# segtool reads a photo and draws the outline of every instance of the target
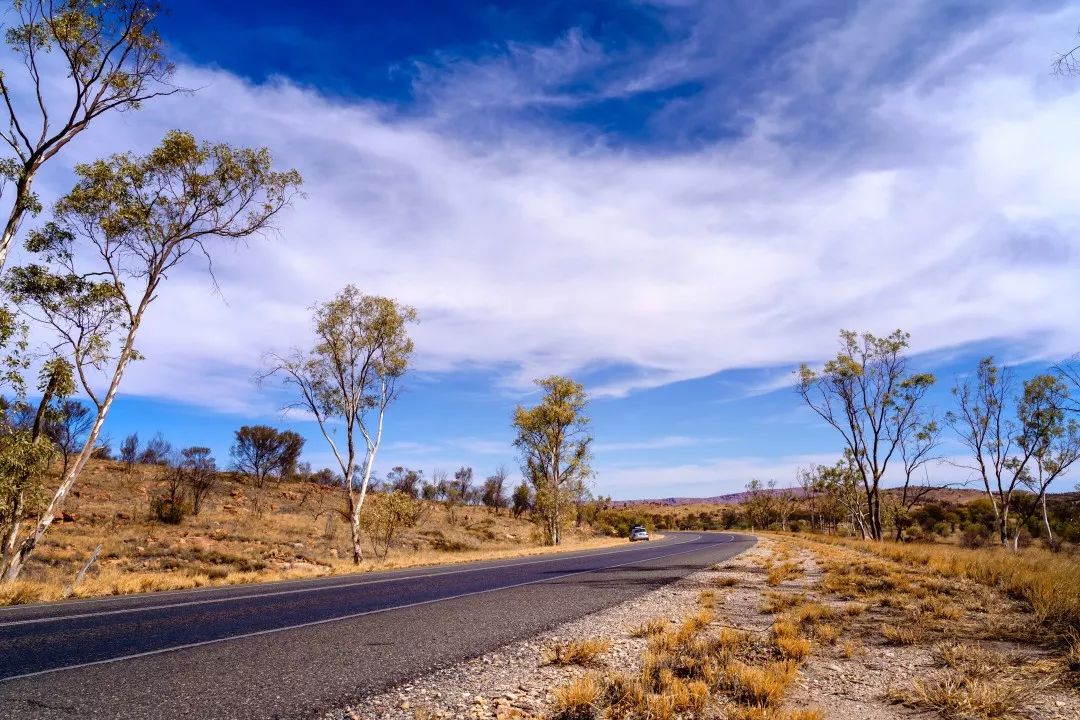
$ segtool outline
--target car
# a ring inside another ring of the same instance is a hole
[[[631,542],[638,541],[649,541],[650,537],[648,531],[642,526],[634,526],[630,532],[629,539]]]

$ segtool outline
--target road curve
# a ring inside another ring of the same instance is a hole
[[[0,718],[199,718],[203,720],[245,718],[312,718],[430,670],[457,662],[630,598],[735,555],[754,544],[752,538],[724,533],[670,533],[665,540],[609,549],[320,579],[0,608]]]

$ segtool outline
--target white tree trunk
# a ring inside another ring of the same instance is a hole
[[[108,390],[99,407],[95,421],[81,451],[73,463],[64,474],[58,487],[31,535],[25,539],[16,552],[12,553],[3,569],[2,582],[12,582],[17,579],[28,558],[54,521],[68,494],[82,472],[92,453],[104,422],[118,390],[122,377],[130,360],[134,346],[134,340],[141,322],[142,317],[152,297],[152,290],[148,289],[131,324]]]

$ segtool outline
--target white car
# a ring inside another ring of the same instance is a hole
[[[636,526],[630,530],[629,540],[632,542],[637,541],[649,541],[650,539],[648,531],[644,527]]]

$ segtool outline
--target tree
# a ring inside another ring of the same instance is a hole
[[[151,439],[147,444],[139,456],[139,462],[145,465],[164,465],[168,463],[170,456],[173,452],[172,446],[159,431]]]
[[[151,500],[151,511],[156,518],[164,523],[173,524],[180,524],[191,510],[191,506],[185,501],[184,494],[186,483],[186,472],[181,455],[170,451],[164,463],[165,468],[164,477],[164,492]]]
[[[416,310],[388,298],[366,295],[350,284],[328,302],[314,308],[315,342],[310,350],[295,349],[286,356],[270,355],[268,375],[278,375],[300,395],[299,400],[291,405],[310,412],[315,418],[341,469],[348,502],[354,564],[362,561],[360,514],[368,491],[373,467],[382,438],[385,413],[398,396],[400,379],[406,372],[413,350],[407,327],[417,320]],[[357,464],[357,432],[362,437],[366,452],[359,484],[355,479]],[[340,449],[332,436],[332,423],[342,423],[345,434],[345,448]]]
[[[393,491],[397,491],[402,492],[415,499],[420,497],[423,480],[423,471],[416,471],[400,466],[395,466],[387,475],[386,479],[388,487]]]
[[[791,517],[797,508],[798,500],[795,491],[790,488],[783,488],[774,491],[774,501],[775,515],[782,531],[786,531]]]
[[[180,462],[179,467],[185,484],[191,496],[192,515],[198,515],[206,498],[216,485],[218,478],[217,466],[209,448],[197,446],[183,449],[180,453]]]
[[[4,265],[16,233],[26,213],[36,214],[41,208],[31,188],[39,169],[99,117],[107,112],[136,109],[147,100],[181,91],[167,85],[174,69],[162,56],[162,41],[152,26],[159,9],[156,3],[139,0],[21,0],[10,5],[14,18],[6,33],[7,43],[19,59],[27,79],[12,86],[14,75],[6,68],[0,74],[0,95],[8,119],[0,136],[15,156],[0,162],[0,192],[4,182],[14,183],[14,197],[0,240],[0,270]],[[69,82],[65,85],[47,70],[45,57],[59,58]]]
[[[120,450],[120,459],[125,465],[127,470],[132,470],[134,466],[138,462],[139,452],[139,441],[137,433],[132,433],[123,440]]]
[[[901,491],[894,503],[892,513],[896,540],[900,541],[905,528],[911,525],[910,516],[912,509],[930,493],[933,487],[925,476],[922,482],[916,482],[916,473],[929,462],[939,460],[935,453],[940,445],[940,428],[933,419],[925,418],[917,411],[912,423],[907,423],[899,438],[898,449],[904,473],[904,483]]]
[[[421,514],[421,507],[418,501],[406,493],[399,491],[393,491],[389,493],[381,493],[372,496],[369,508],[363,518],[363,524],[367,530],[376,556],[380,558],[385,558],[392,543],[401,530],[414,526]]]
[[[752,479],[745,485],[745,493],[742,501],[743,511],[751,530],[757,529],[766,530],[773,520],[775,513],[775,499],[774,495],[775,481],[770,481],[766,487],[758,479]]]
[[[592,438],[589,418],[584,414],[589,399],[582,385],[566,377],[552,376],[535,381],[545,395],[535,407],[517,406],[512,419],[518,435],[514,443],[521,453],[523,473],[535,489],[533,507],[542,528],[545,543],[553,546],[560,543],[563,526],[574,499],[572,492],[580,481],[585,482],[593,475],[589,465]]]
[[[1037,449],[1045,430],[1040,409],[1047,400],[1034,394],[1024,402],[1015,398],[1015,378],[1010,368],[997,366],[991,356],[981,359],[973,378],[958,383],[952,390],[958,407],[946,414],[946,420],[971,454],[972,464],[959,464],[978,474],[993,511],[999,541],[1004,547],[1009,544],[1010,518],[1017,489],[1023,481],[1033,454]],[[1018,402],[1023,404],[1022,411],[1029,419],[1022,424],[1009,408]]]
[[[936,378],[930,373],[910,373],[905,351],[909,346],[910,335],[900,329],[885,337],[842,330],[840,334],[840,351],[819,373],[803,363],[798,372],[797,390],[809,407],[840,433],[855,462],[865,497],[867,529],[873,540],[882,540],[880,484],[903,436],[917,420],[919,404]]]
[[[65,399],[57,403],[52,417],[47,419],[43,433],[56,445],[61,457],[61,476],[66,472],[72,455],[80,448],[93,424],[94,416],[89,406],[77,400]],[[95,449],[96,456],[100,456],[101,442]]]
[[[256,512],[260,511],[265,488],[272,482],[285,479],[292,473],[298,461],[305,442],[303,437],[292,431],[280,431],[270,426],[262,425],[243,426],[235,432],[235,440],[230,450],[230,454],[235,469],[251,478],[255,491],[253,501],[253,507]]]
[[[473,472],[472,468],[460,467],[451,479],[446,471],[436,469],[432,474],[436,484],[437,493],[447,513],[447,520],[451,526],[456,525],[459,519],[458,511],[460,507],[469,503],[473,492],[472,484]]]
[[[1065,410],[1070,404],[1069,387],[1059,376],[1046,374],[1037,376],[1026,382],[1018,410],[1021,425],[1024,429],[1020,436],[1020,442],[1026,448],[1030,444],[1034,472],[1025,473],[1021,480],[1035,495],[1035,504],[1041,511],[1048,541],[1053,544],[1054,538],[1047,511],[1046,496],[1050,485],[1070,468],[1080,457],[1080,426],[1075,419],[1065,419]],[[1018,531],[1013,546],[1018,542]]]
[[[55,349],[73,364],[81,389],[96,410],[95,421],[79,454],[65,474],[32,533],[23,540],[18,554],[3,571],[4,580],[13,580],[52,523],[87,462],[130,362],[142,357],[134,345],[148,309],[161,292],[163,279],[195,251],[209,259],[216,244],[232,244],[271,228],[274,218],[295,196],[301,177],[294,171],[276,172],[267,149],[236,149],[224,144],[200,144],[187,133],[170,132],[159,146],[144,157],[123,154],[75,167],[80,182],[55,205],[55,221],[29,236],[26,248],[44,262],[11,269],[5,286],[27,314],[56,335]],[[108,379],[104,392],[94,382],[102,376]]]
[[[514,518],[518,518],[525,513],[531,511],[533,499],[533,493],[528,481],[523,479],[515,488],[512,494],[511,501],[511,512]]]
[[[497,513],[501,509],[507,508],[509,502],[505,490],[505,485],[508,474],[504,465],[497,468],[494,474],[486,478],[481,493],[481,501],[486,507],[490,508]]]

